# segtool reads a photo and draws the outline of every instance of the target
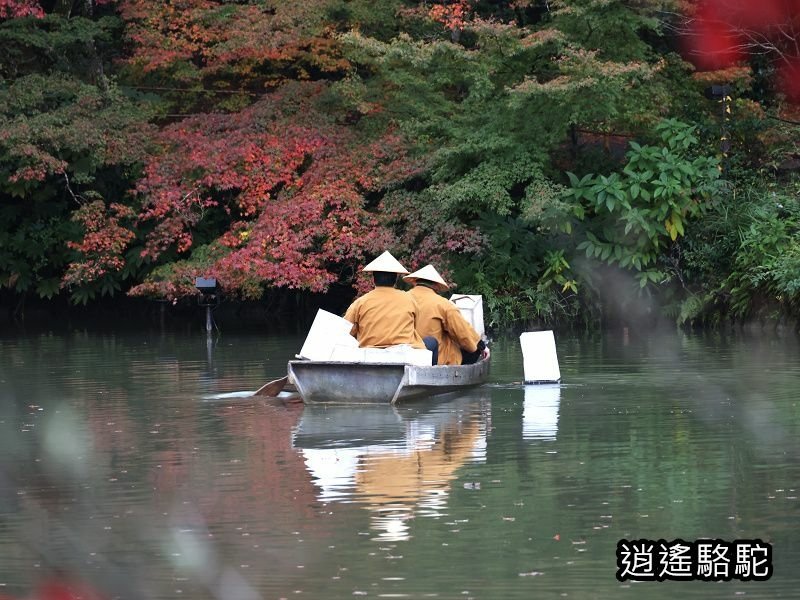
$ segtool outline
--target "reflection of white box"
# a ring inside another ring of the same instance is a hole
[[[525,386],[523,412],[523,439],[530,440],[555,440],[557,435],[560,399],[560,386],[551,384],[538,386]]]
[[[305,448],[301,450],[307,468],[312,477],[314,482],[320,489],[319,500],[338,500],[345,499],[351,494],[351,490],[355,485],[355,477],[361,457],[365,451],[361,448],[323,448],[317,449]]]
[[[556,351],[554,336],[552,331],[539,331],[521,333],[520,340],[523,355],[524,381],[528,383],[560,382],[561,378]]]
[[[453,295],[450,299],[459,309],[462,315],[473,327],[480,336],[484,338],[485,330],[484,325],[482,295]]]
[[[352,323],[338,316],[321,309],[319,309],[300,352],[297,357],[310,360],[323,361],[330,360],[335,347],[340,346],[359,347],[356,339],[350,335]]]

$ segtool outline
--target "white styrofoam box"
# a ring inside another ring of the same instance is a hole
[[[319,309],[300,352],[297,356],[304,359],[319,361],[325,361],[330,360],[333,351],[336,346],[358,347],[358,341],[350,334],[353,324],[343,318],[324,310]]]
[[[476,332],[483,338],[485,334],[482,297],[481,295],[475,295],[453,294],[450,299],[459,309],[462,315],[467,321],[471,323]]]
[[[365,348],[366,351],[365,362],[374,363],[407,364],[419,366],[431,366],[432,362],[432,352],[426,349],[420,349],[414,348],[408,345],[399,345],[386,348]]]
[[[336,362],[344,362],[355,363],[366,362],[365,355],[365,349],[348,345],[343,345],[337,344],[333,349],[329,360]]]
[[[523,440],[555,440],[557,435],[560,399],[560,385],[552,384],[548,385],[527,385],[524,389],[523,422]]]
[[[364,363],[405,364],[424,366],[430,366],[432,361],[432,353],[425,349],[416,349],[406,345],[402,345],[385,348],[364,348],[336,345],[333,350],[328,360],[339,362]]]
[[[553,332],[547,329],[547,331],[527,332],[520,334],[520,340],[523,356],[524,378],[525,383],[555,383],[560,382],[561,378]]]

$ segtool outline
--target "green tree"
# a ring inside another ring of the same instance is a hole
[[[421,195],[439,219],[479,226],[488,243],[482,255],[450,258],[463,283],[480,288],[490,299],[490,308],[497,307],[496,320],[543,318],[575,313],[574,293],[578,286],[567,259],[571,252],[569,207],[561,195],[563,165],[580,159],[566,151],[577,130],[605,131],[647,129],[659,120],[659,113],[670,104],[669,79],[676,72],[644,40],[643,35],[659,35],[654,3],[644,3],[634,9],[613,1],[613,18],[625,18],[626,35],[621,45],[611,34],[616,25],[597,3],[553,3],[553,10],[542,11],[528,3],[525,19],[517,13],[502,13],[506,22],[474,16],[458,20],[459,34],[452,35],[455,12],[422,30],[420,23],[430,16],[418,11],[411,16],[417,36],[404,33],[387,42],[353,32],[344,36],[346,55],[357,68],[344,83],[355,105],[382,107],[367,116],[367,123],[396,123],[415,143],[424,166],[409,192]],[[488,4],[477,3],[474,11],[488,17],[497,17]],[[587,45],[586,26],[595,31]],[[512,267],[521,261],[523,269]]]
[[[122,201],[138,173],[136,166],[146,153],[152,128],[146,124],[153,113],[151,105],[124,93],[106,73],[112,58],[119,53],[118,42],[122,21],[111,15],[95,14],[92,3],[56,3],[52,14],[14,18],[0,22],[0,210],[0,286],[11,289],[20,300],[18,311],[27,295],[50,298],[59,293],[65,271],[78,254],[67,245],[81,238],[84,228],[80,222],[72,219],[73,212],[101,198],[109,203]],[[72,291],[86,300],[95,291],[112,291],[110,287],[95,287],[96,282],[88,280],[72,286]]]

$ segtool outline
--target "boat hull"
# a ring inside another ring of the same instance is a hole
[[[347,363],[320,361],[290,361],[288,365],[289,379],[296,387],[304,402],[309,403],[362,404],[385,404],[413,398],[444,393],[480,385],[487,380],[489,372],[489,360],[482,360],[472,365],[448,366],[421,366],[398,364]]]

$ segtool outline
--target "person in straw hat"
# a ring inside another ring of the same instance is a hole
[[[437,294],[450,288],[433,266],[429,264],[417,271],[405,276],[404,280],[415,286],[407,293],[414,298],[419,308],[417,319],[417,329],[421,336],[433,336],[438,342],[438,364],[451,365],[472,364],[482,356],[488,357],[489,351],[481,337],[463,316],[456,305]]]
[[[413,298],[406,293],[394,287],[399,275],[409,273],[389,252],[386,251],[363,268],[363,272],[372,272],[375,285],[374,289],[354,301],[345,313],[344,318],[354,324],[351,333],[358,341],[360,347],[372,347],[383,348],[406,343],[414,348],[431,350],[436,358],[434,339],[424,340],[417,331],[416,326],[418,308]]]

